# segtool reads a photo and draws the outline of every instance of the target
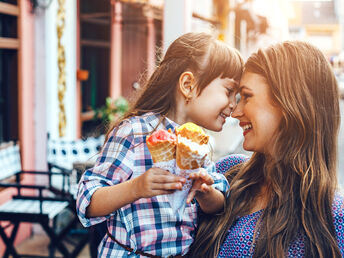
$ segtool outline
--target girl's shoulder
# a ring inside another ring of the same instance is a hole
[[[112,133],[112,135],[116,135],[124,137],[130,135],[137,136],[145,134],[151,131],[154,124],[159,120],[158,116],[153,113],[150,112],[139,116],[133,116],[128,118],[121,121],[119,125],[115,127]]]

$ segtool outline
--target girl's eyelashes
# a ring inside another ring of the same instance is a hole
[[[232,94],[233,93],[233,89],[231,88],[226,87],[227,93],[228,96]]]

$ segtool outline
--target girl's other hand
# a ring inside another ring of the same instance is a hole
[[[136,193],[137,198],[148,198],[153,197],[158,195],[169,194],[176,190],[180,190],[185,182],[187,182],[185,178],[174,175],[167,171],[160,168],[151,168],[141,175],[133,180],[135,182],[133,189]]]
[[[193,184],[188,195],[186,202],[189,204],[195,196],[196,196],[200,193],[207,193],[211,190],[211,186],[214,182],[213,178],[208,174],[204,168],[200,168],[198,172],[191,173],[189,176],[192,181],[193,179]]]

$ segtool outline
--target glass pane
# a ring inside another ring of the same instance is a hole
[[[110,1],[108,0],[84,0],[80,1],[80,9],[81,13],[92,13],[105,12],[109,12],[110,8]]]
[[[15,16],[11,16],[3,14],[0,14],[0,37],[4,37],[17,38],[17,17]]]
[[[6,3],[13,4],[17,5],[17,0],[0,0],[0,2],[5,2]]]
[[[82,60],[81,67],[84,69],[89,71],[89,77],[87,81],[82,82],[82,111],[86,111],[100,107],[105,104],[105,100],[109,93],[109,76],[110,48],[81,47],[82,54]]]
[[[16,50],[0,49],[0,142],[14,140],[18,139],[18,76],[18,55]]]
[[[110,32],[110,17],[108,20],[108,24],[97,24],[86,22],[85,21],[81,23],[81,36],[82,40],[89,40],[106,41],[110,42],[111,33]]]

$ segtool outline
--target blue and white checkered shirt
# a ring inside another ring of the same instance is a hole
[[[86,217],[86,210],[95,191],[101,187],[115,185],[136,177],[142,174],[152,167],[153,163],[151,155],[145,143],[147,135],[152,132],[154,128],[174,130],[178,125],[165,117],[159,125],[161,117],[150,112],[140,116],[132,117],[122,122],[111,134],[93,168],[86,170],[79,183],[77,202],[77,210],[79,218],[83,225],[87,227],[107,220],[107,226],[109,231],[116,240],[133,249],[164,257],[171,255],[186,254],[193,240],[197,223],[197,211],[198,205],[192,203],[186,206],[182,220],[178,220],[170,205],[166,195],[161,195],[150,198],[142,198],[115,211],[107,216],[90,218]],[[98,249],[98,257],[138,257],[133,253],[129,253],[105,235]],[[223,175],[215,172],[215,165],[208,159],[206,163],[206,168],[215,181],[213,186],[224,193],[228,190],[229,184]]]

